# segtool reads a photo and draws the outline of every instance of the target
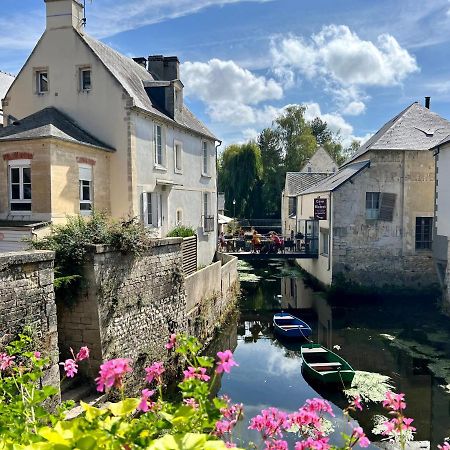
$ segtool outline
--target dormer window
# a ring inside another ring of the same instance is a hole
[[[80,71],[80,91],[86,92],[91,90],[92,85],[91,84],[91,70],[88,66],[88,68],[81,68]]]
[[[47,70],[44,70],[40,71],[36,71],[36,90],[38,94],[43,94],[48,93],[49,89],[49,83],[48,72]]]

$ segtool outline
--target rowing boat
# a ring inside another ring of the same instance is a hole
[[[274,331],[281,336],[286,338],[290,338],[305,339],[312,335],[312,331],[310,326],[300,319],[290,314],[286,313],[278,313],[274,315],[273,320]]]

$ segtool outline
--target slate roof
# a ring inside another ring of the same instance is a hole
[[[1,100],[5,97],[8,90],[15,78],[15,77],[0,70],[0,128],[3,121],[3,116],[2,111]]]
[[[86,145],[108,151],[115,151],[104,143],[97,139],[81,128],[69,117],[53,107],[49,107],[35,113],[5,128],[0,128],[0,142],[7,141],[24,140],[44,138],[54,138],[74,143]]]
[[[436,148],[444,145],[450,143],[450,134],[449,134],[442,140],[437,144],[430,148],[430,150],[432,150]]]
[[[361,146],[357,153],[344,163],[344,166],[355,160],[369,151],[376,150],[428,150],[443,140],[444,137],[450,134],[450,122],[416,102],[408,107],[388,122],[366,142]]]
[[[365,168],[370,166],[370,160],[366,160],[346,165],[347,166],[343,167],[334,175],[330,176],[301,193],[306,194],[324,192],[328,192],[333,191],[346,182]]]
[[[168,116],[154,105],[144,89],[144,81],[154,81],[153,77],[147,70],[132,59],[125,56],[119,53],[103,43],[86,34],[78,33],[81,38],[94,53],[129,95],[133,98],[135,106],[151,113],[155,115],[180,125],[215,140],[218,140],[208,128],[194,116],[192,112],[184,105],[180,119],[176,121]]]
[[[286,176],[285,189],[285,195],[289,197],[297,196],[304,191],[310,187],[330,176],[330,173],[318,173],[296,172],[287,172]]]

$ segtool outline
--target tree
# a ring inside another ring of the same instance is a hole
[[[316,139],[318,145],[323,146],[324,144],[333,140],[333,135],[332,131],[328,129],[327,123],[320,118],[316,116],[309,124],[311,128],[312,133]]]
[[[254,217],[255,212],[260,208],[260,202],[257,193],[262,174],[262,166],[261,153],[259,148],[254,142],[241,145],[234,144],[227,147],[221,156],[219,162],[219,189],[225,193],[225,207],[229,214],[236,214],[237,217]],[[237,203],[233,206],[233,200]]]

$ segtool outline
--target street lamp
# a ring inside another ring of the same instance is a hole
[[[233,217],[235,221],[236,218],[236,215],[235,211],[236,207],[236,199],[233,199],[233,203],[232,201],[233,205],[234,211]]]

